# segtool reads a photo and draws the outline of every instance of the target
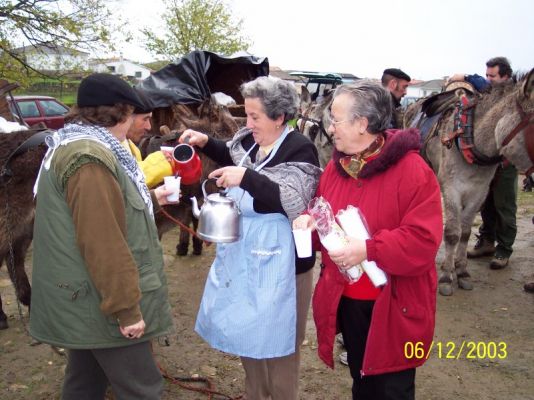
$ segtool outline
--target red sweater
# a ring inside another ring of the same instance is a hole
[[[437,285],[435,259],[442,237],[443,227],[440,192],[435,175],[418,154],[419,138],[417,130],[397,131],[386,131],[386,143],[379,156],[364,167],[358,180],[345,176],[337,165],[339,154],[327,165],[319,183],[317,195],[322,196],[331,204],[334,213],[350,204],[359,207],[368,222],[371,238],[366,242],[368,260],[373,261],[386,272],[389,280],[376,299],[363,361],[362,374],[367,375],[393,372],[415,367],[424,364],[424,359],[405,359],[404,348],[406,342],[423,342],[426,353],[433,337],[435,318]],[[313,312],[317,330],[320,358],[333,369],[333,348],[336,331],[337,308],[345,287],[345,281],[325,249],[321,248],[324,267],[315,290],[313,300]]]

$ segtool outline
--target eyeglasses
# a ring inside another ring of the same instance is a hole
[[[330,118],[330,124],[335,127],[339,124],[346,122],[352,121],[355,119],[347,119],[339,121],[336,121],[331,115]]]

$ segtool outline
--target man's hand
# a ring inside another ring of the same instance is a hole
[[[129,339],[138,339],[142,337],[146,326],[144,321],[143,319],[138,322],[132,325],[131,325],[124,327],[120,326],[120,331],[123,336]]]
[[[162,185],[154,189],[154,193],[159,205],[161,206],[169,204],[178,204],[179,200],[175,202],[171,202],[167,200],[167,196],[172,195],[175,191],[171,189],[167,189],[165,185]]]

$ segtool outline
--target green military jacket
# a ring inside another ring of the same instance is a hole
[[[87,349],[117,347],[124,346],[167,334],[172,330],[172,319],[167,294],[167,283],[163,268],[162,251],[154,221],[137,189],[119,164],[111,151],[96,141],[78,140],[56,150],[49,169],[43,168],[38,185],[37,207],[34,228],[32,292],[30,323],[30,334],[41,342],[72,349]],[[67,179],[85,162],[97,162],[107,167],[117,180],[124,197],[127,230],[126,241],[138,268],[141,312],[146,325],[144,337],[137,340],[126,339],[120,332],[117,318],[104,315],[100,309],[101,298],[90,277],[76,241],[75,228],[65,194]]]

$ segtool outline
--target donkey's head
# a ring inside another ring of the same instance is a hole
[[[515,92],[510,96],[508,96],[507,101],[513,104],[512,112],[504,114],[499,120],[496,126],[495,133],[497,144],[501,149],[500,153],[516,166],[520,171],[525,172],[532,168],[534,164],[534,68],[517,83]]]
[[[333,151],[333,140],[331,136],[328,132],[328,128],[330,124],[330,107],[333,97],[333,92],[330,92],[320,103],[312,103],[306,111],[301,115],[297,125],[302,134],[310,139],[315,145],[319,153],[319,156],[321,167],[324,167],[330,159]]]

